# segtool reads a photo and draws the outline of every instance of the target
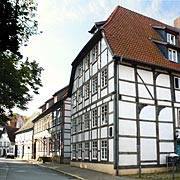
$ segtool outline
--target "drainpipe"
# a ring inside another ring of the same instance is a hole
[[[115,92],[114,97],[114,163],[115,175],[118,176],[119,174],[119,66],[118,66],[121,61],[122,61],[122,57],[120,57],[116,55],[115,54],[113,58],[114,60],[114,94]]]

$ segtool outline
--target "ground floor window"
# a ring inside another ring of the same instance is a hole
[[[97,141],[93,141],[92,144],[92,159],[97,159]]]
[[[85,143],[84,152],[84,157],[85,159],[89,159],[89,142],[87,142]]]
[[[103,160],[107,160],[107,140],[102,140],[101,143],[101,159]]]

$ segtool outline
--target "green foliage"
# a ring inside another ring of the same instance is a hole
[[[32,100],[32,92],[38,95],[38,89],[42,86],[41,77],[41,73],[43,69],[39,65],[36,61],[29,62],[28,57],[25,61],[19,51],[20,46],[24,45],[28,41],[29,37],[37,33],[37,21],[35,20],[37,5],[34,0],[0,0],[0,124],[7,121],[7,116],[4,114],[8,111],[11,115],[13,107],[17,107],[23,110],[27,110],[27,105],[30,100]]]

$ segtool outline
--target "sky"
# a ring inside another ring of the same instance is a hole
[[[173,20],[180,16],[180,0],[37,0],[38,3],[37,18],[39,26],[39,31],[42,31],[41,35],[31,36],[27,46],[21,48],[21,53],[30,60],[36,60],[43,69],[41,80],[42,78],[43,87],[39,91],[39,95],[33,95],[33,100],[28,105],[28,111],[23,111],[16,109],[13,111],[25,116],[30,116],[35,112],[37,112],[39,107],[45,103],[56,92],[69,84],[71,72],[71,64],[80,51],[93,35],[87,32],[91,29],[95,22],[106,20],[118,5],[152,18],[172,26],[173,26]]]

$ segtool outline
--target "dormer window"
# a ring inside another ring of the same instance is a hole
[[[168,58],[169,60],[177,63],[178,62],[177,59],[177,51],[173,49],[170,49],[169,47],[168,52]]]
[[[173,45],[177,45],[175,43],[175,36],[171,34],[167,33],[167,42]]]

